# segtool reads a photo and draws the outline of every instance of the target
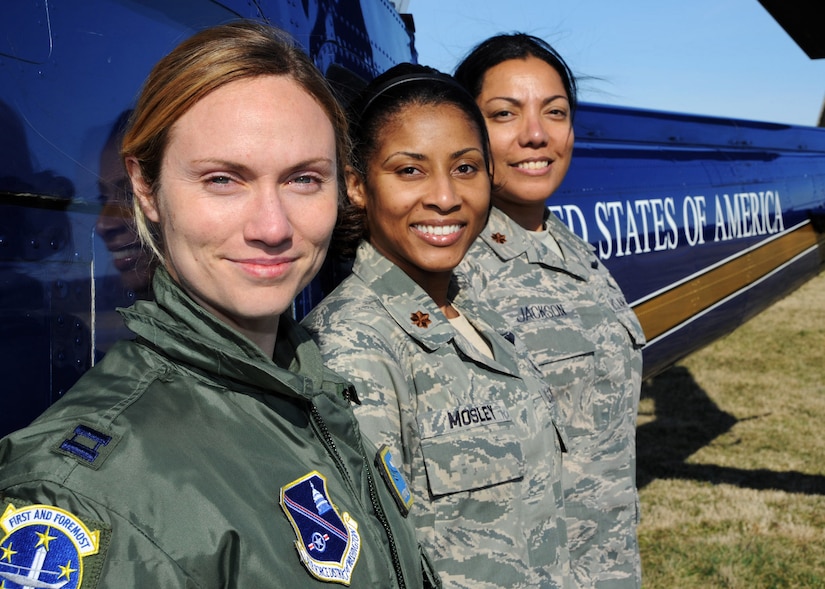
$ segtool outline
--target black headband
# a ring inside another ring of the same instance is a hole
[[[417,72],[397,76],[387,80],[374,89],[370,97],[359,110],[358,115],[360,120],[372,105],[381,95],[385,94],[390,90],[404,84],[416,82],[436,82],[450,86],[467,95],[471,103],[475,102],[470,93],[451,76],[441,73],[426,73]]]

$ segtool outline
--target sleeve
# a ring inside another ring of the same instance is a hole
[[[320,348],[326,366],[352,382],[358,394],[360,404],[353,408],[363,434],[379,448],[386,443],[397,463],[403,463],[404,475],[409,478],[411,474],[409,466],[419,444],[415,416],[415,392],[411,372],[399,354],[383,334],[391,332],[377,324],[367,325],[351,321],[341,321],[332,314],[306,326]]]
[[[461,280],[462,288],[469,289],[471,297],[477,300],[484,300],[483,294],[488,286],[488,277],[482,262],[482,260],[487,254],[482,246],[478,244],[474,244],[454,272]]]
[[[36,575],[39,582],[90,589],[151,586],[193,588],[198,586],[176,562],[155,545],[123,516],[82,495],[75,493],[56,483],[44,481],[33,481],[3,490],[3,516],[1,525],[5,534],[1,545],[3,558],[0,562],[0,579],[17,583],[15,574]]]

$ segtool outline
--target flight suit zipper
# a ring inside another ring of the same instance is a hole
[[[407,589],[396,544],[385,513],[378,499],[371,468],[368,459],[361,453],[366,469],[369,493],[372,506],[377,518],[386,532],[394,570],[398,583],[399,589]],[[336,447],[335,443],[320,413],[315,405],[311,403],[311,413],[321,435],[342,474],[350,483],[354,487]]]

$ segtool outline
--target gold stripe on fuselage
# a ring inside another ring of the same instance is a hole
[[[810,223],[805,223],[790,231],[728,260],[635,306],[634,310],[638,317],[648,341],[652,340],[727,297],[745,288],[801,253],[817,244],[821,237]]]

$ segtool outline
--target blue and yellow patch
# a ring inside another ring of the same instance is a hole
[[[84,560],[99,553],[101,541],[99,530],[91,530],[76,516],[65,510],[43,504],[27,505],[17,508],[9,502],[0,520],[3,536],[0,542],[0,586],[5,589],[30,588],[50,588],[73,589],[96,584],[96,573],[90,576],[91,583],[84,584]]]
[[[353,571],[360,553],[360,537],[357,530],[359,524],[346,513],[340,514],[330,499],[326,485],[326,479],[318,471],[314,471],[280,489],[280,503],[296,533],[297,539],[295,544],[301,560],[312,575],[319,579],[349,585]]]
[[[375,462],[381,477],[389,488],[395,501],[404,517],[409,513],[410,508],[413,503],[413,498],[408,484],[403,475],[393,463],[392,456],[389,449],[386,445],[382,445],[376,456]]]

